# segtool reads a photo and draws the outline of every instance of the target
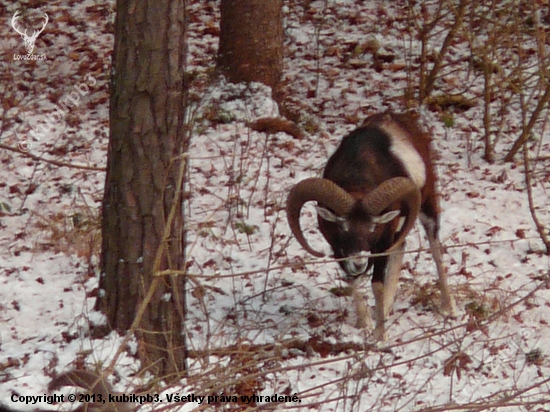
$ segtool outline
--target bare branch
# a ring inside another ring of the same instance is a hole
[[[107,170],[105,168],[90,166],[75,164],[68,163],[55,160],[49,159],[26,152],[18,148],[6,145],[0,143],[0,148],[13,152],[15,152],[38,161],[47,163],[55,165],[61,167],[66,167],[76,169],[104,172]]]

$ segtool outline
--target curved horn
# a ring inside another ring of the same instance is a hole
[[[365,211],[370,214],[375,216],[380,214],[381,212],[392,204],[398,202],[405,202],[408,207],[409,211],[403,226],[398,237],[393,244],[387,251],[391,251],[398,247],[412,228],[420,211],[421,199],[421,194],[419,189],[411,179],[403,177],[395,177],[384,182],[362,199],[362,205]]]
[[[288,222],[292,232],[302,247],[311,254],[318,257],[324,256],[324,254],[311,248],[305,238],[301,229],[300,222],[300,216],[301,210],[304,204],[309,201],[316,201],[326,207],[331,209],[338,215],[342,216],[347,214],[351,209],[355,202],[354,198],[348,193],[333,182],[329,180],[321,178],[308,178],[297,183],[291,190],[287,199],[286,209]]]

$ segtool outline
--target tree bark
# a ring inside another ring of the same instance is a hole
[[[184,82],[186,47],[185,0],[146,0],[138,2],[127,0],[117,0],[110,108],[110,137],[106,181],[103,203],[101,273],[96,307],[106,314],[110,328],[123,333],[131,329],[139,309],[144,311],[134,326],[139,344],[138,352],[143,367],[159,376],[178,375],[185,370],[187,353],[184,330],[185,312],[185,277],[174,275],[155,277],[162,270],[185,271],[185,244],[182,205],[183,156],[188,146],[184,123],[186,86]]]
[[[274,93],[276,92],[282,75],[283,61],[283,49],[282,0],[221,0],[221,8],[220,41],[218,59],[218,67],[230,82],[236,83],[243,82],[260,82],[271,87]]]

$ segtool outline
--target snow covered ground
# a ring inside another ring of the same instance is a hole
[[[306,134],[300,140],[283,133],[267,135],[247,128],[248,122],[281,113],[264,85],[231,85],[209,76],[217,51],[218,2],[195,0],[190,1],[190,71],[195,71],[194,92],[199,97],[190,157],[189,200],[187,205],[189,273],[188,324],[190,378],[179,387],[159,389],[165,403],[143,406],[143,411],[168,406],[167,395],[230,396],[297,396],[300,402],[246,404],[211,399],[210,409],[220,410],[421,411],[480,410],[474,403],[486,404],[485,410],[550,411],[549,359],[550,263],[529,212],[521,153],[509,164],[501,160],[519,134],[522,120],[519,102],[511,96],[496,144],[497,161],[492,165],[483,160],[483,80],[481,74],[461,69],[469,51],[462,38],[453,45],[445,66],[449,69],[435,91],[454,92],[462,86],[477,105],[465,111],[420,110],[422,126],[433,135],[441,198],[441,239],[447,250],[445,257],[451,285],[459,307],[459,318],[450,322],[440,315],[435,269],[423,231],[417,226],[409,236],[401,285],[389,322],[389,341],[375,347],[367,332],[356,330],[351,298],[338,293],[343,285],[337,263],[308,256],[290,235],[283,207],[289,188],[301,179],[318,175],[340,139],[371,112],[402,109],[402,97],[408,84],[407,67],[420,54],[420,43],[407,32],[404,2],[290,1],[285,4],[286,61],[284,78],[288,108]],[[93,309],[97,289],[99,208],[102,196],[108,131],[108,86],[114,4],[85,0],[67,5],[57,0],[34,10],[38,22],[43,11],[51,18],[34,51],[47,54],[47,61],[14,61],[10,55],[24,52],[22,40],[7,23],[1,27],[3,115],[0,145],[30,147],[30,154],[58,162],[53,164],[0,147],[0,367],[0,401],[16,409],[31,410],[36,407],[11,402],[13,396],[43,395],[52,376],[72,368],[110,363],[122,338],[92,339],[89,325],[102,318]],[[545,111],[529,142],[535,203],[540,221],[549,227],[550,152],[549,127]],[[127,353],[118,362],[113,383],[117,391],[137,393],[139,364]],[[306,207],[301,220],[313,248],[331,252],[316,229],[312,205]],[[52,113],[84,83],[88,89],[60,120]],[[376,44],[387,60],[378,67],[368,45]],[[181,411],[200,409],[198,402],[177,403]],[[66,410],[71,404],[49,405],[40,402],[39,407]],[[444,32],[429,43],[437,50],[442,44]],[[1,15],[8,21],[17,9],[11,5]],[[367,279],[364,284],[371,306],[373,301]],[[59,162],[82,165],[88,168],[63,167]]]

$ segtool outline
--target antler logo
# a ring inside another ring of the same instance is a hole
[[[43,25],[40,30],[34,30],[33,35],[28,37],[26,29],[25,32],[21,32],[16,25],[16,20],[21,16],[18,16],[19,12],[18,10],[14,15],[11,22],[13,27],[17,33],[19,33],[23,39],[25,43],[26,51],[27,49],[28,54],[32,54],[35,44],[39,34],[44,30],[48,22],[48,15],[44,12],[45,20]]]

